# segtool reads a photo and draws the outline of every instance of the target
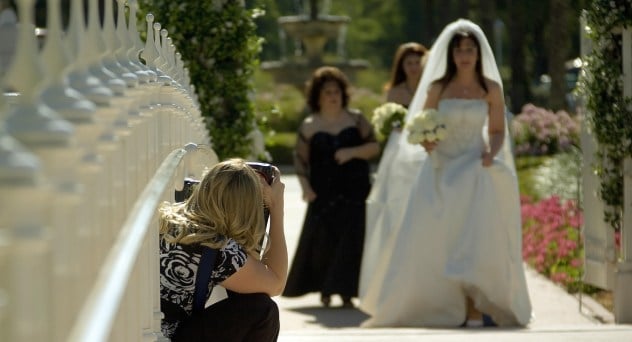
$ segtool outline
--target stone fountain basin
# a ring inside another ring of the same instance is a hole
[[[322,15],[315,19],[311,19],[310,17],[303,15],[298,16],[286,16],[278,18],[278,23],[290,37],[297,39],[302,39],[308,37],[314,37],[337,38],[340,32],[340,28],[347,25],[350,21],[350,18],[346,16],[340,16]]]

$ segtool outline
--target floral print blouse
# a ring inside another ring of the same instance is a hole
[[[161,310],[164,315],[161,324],[162,333],[166,337],[171,338],[180,323],[192,314],[195,288],[195,281],[200,260],[204,247],[198,244],[188,245],[167,243],[164,239],[160,239],[160,284]],[[247,253],[236,241],[227,238],[227,243],[218,251],[208,287],[207,300],[210,295],[212,288],[223,281],[236,272],[246,263]]]

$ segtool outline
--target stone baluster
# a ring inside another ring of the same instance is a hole
[[[101,128],[101,134],[94,134],[92,138],[98,138],[96,152],[90,155],[86,155],[84,161],[93,161],[92,167],[83,167],[81,175],[84,183],[86,195],[95,200],[93,205],[88,205],[85,213],[91,217],[95,230],[94,237],[102,237],[105,241],[114,236],[117,224],[122,223],[125,217],[125,205],[119,198],[126,185],[122,180],[126,167],[124,161],[120,156],[121,144],[115,130],[114,123],[122,116],[127,114],[127,108],[123,108],[130,100],[122,96],[115,97],[113,91],[108,87],[104,86],[100,78],[94,76],[89,67],[97,62],[98,56],[90,52],[94,49],[93,39],[86,34],[83,0],[72,0],[70,23],[67,36],[64,41],[73,56],[82,56],[73,59],[69,77],[71,86],[80,91],[98,105],[95,120]],[[107,251],[101,248],[108,248],[100,243],[92,255],[99,261]],[[95,32],[99,37],[98,23]],[[104,179],[112,180],[111,184],[104,181]],[[101,170],[96,166],[97,162],[101,165]],[[93,5],[93,12],[98,9]]]
[[[170,76],[174,83],[175,81],[175,63],[174,59],[175,47],[172,38],[168,36],[168,30],[165,29],[161,30],[161,35],[162,55],[165,60],[165,73]]]
[[[156,75],[143,64],[139,61],[139,56],[142,46],[138,47],[134,44],[136,40],[140,41],[139,34],[136,27],[136,10],[137,6],[135,0],[128,1],[130,11],[128,24],[126,24],[125,11],[125,6],[126,0],[117,0],[118,7],[118,11],[116,32],[121,44],[120,48],[116,51],[117,57],[126,67],[137,75],[141,84],[144,84],[155,81]]]
[[[25,209],[13,207],[14,237],[12,257],[17,261],[11,264],[11,276],[16,278],[11,293],[18,305],[11,310],[16,317],[15,340],[38,340],[62,337],[64,322],[73,322],[73,308],[78,306],[79,300],[77,295],[73,293],[76,271],[73,267],[75,254],[74,226],[68,222],[68,216],[74,217],[78,196],[76,179],[73,167],[78,159],[79,153],[72,140],[73,128],[71,124],[59,117],[57,113],[39,101],[41,83],[39,77],[43,70],[38,58],[37,43],[33,34],[33,19],[34,0],[19,0],[20,26],[16,54],[5,81],[20,94],[17,104],[8,111],[5,123],[7,132],[36,154],[42,163],[43,184],[32,191],[42,193],[21,203]],[[22,204],[36,202],[33,210]],[[53,309],[43,309],[38,301],[44,301],[44,307]],[[54,247],[50,259],[51,242]],[[47,201],[39,203],[44,197]],[[47,222],[46,228],[42,223]]]
[[[615,275],[614,296],[614,307],[615,321],[621,324],[623,323],[628,324],[632,323],[632,293],[629,291],[632,286],[632,157],[628,155],[621,161],[622,173],[623,199],[622,208],[622,224],[620,234],[621,251]],[[632,27],[623,27],[621,34],[621,41],[623,92],[623,97],[627,99],[632,98]],[[628,102],[627,110],[632,112],[632,104]],[[630,147],[630,136],[623,143],[627,143]]]
[[[162,46],[161,25],[158,21],[153,24],[154,36],[154,43],[156,50],[158,54],[154,62],[157,72],[159,79],[158,81],[166,85],[170,84],[172,80],[165,72],[166,68],[166,61],[162,54]]]
[[[186,108],[183,107],[183,101],[186,96],[182,91],[182,87],[175,81],[174,74],[174,65],[171,58],[173,54],[171,50],[172,40],[168,35],[168,30],[164,29],[159,29],[159,35],[160,39],[155,42],[160,55],[156,62],[161,64],[159,68],[168,80],[161,89],[161,102],[167,105],[162,108],[167,111],[171,117],[177,129],[171,145],[171,150],[177,146],[181,146],[190,141],[190,137],[186,136],[185,127],[187,123],[187,117]]]
[[[184,63],[182,59],[182,56],[180,52],[176,51],[175,53],[176,69],[176,81],[182,86],[185,91],[189,92],[189,89],[186,88],[186,82],[184,76]]]
[[[155,62],[159,55],[158,50],[155,45],[154,30],[154,15],[150,13],[146,15],[147,33],[145,44],[140,56],[145,62],[145,64],[154,74],[158,75],[159,71],[156,66]],[[157,116],[158,126],[157,131],[158,129],[159,144],[157,154],[158,158],[166,156],[170,150],[170,139],[169,135],[170,129],[168,117],[161,115]],[[160,112],[159,91],[152,94],[151,102],[155,107],[155,112]],[[165,79],[159,79],[157,83],[161,85],[161,89]]]
[[[120,41],[115,28],[113,10],[113,0],[105,0],[104,5],[105,11],[103,23],[103,31],[105,50],[106,52],[103,59],[104,66],[122,79],[126,84],[128,88],[134,88],[138,86],[139,80],[138,76],[122,64],[116,53],[123,43]]]
[[[156,48],[154,34],[154,27],[153,29],[155,19],[153,14],[150,13],[146,15],[147,29],[146,36],[146,40],[143,48],[142,48],[139,56],[144,60],[144,64],[158,76],[158,72],[156,62],[155,62],[159,55],[158,49]]]
[[[71,0],[70,11],[70,18],[66,36],[64,40],[65,46],[69,52],[69,63],[70,67],[68,77],[71,87],[81,92],[84,96],[98,105],[109,105],[114,93],[102,83],[100,79],[96,77],[89,72],[88,67],[91,62],[88,55],[84,54],[87,39],[86,34],[83,0]]]
[[[131,145],[138,158],[133,162],[137,166],[132,172],[137,176],[136,184],[142,184],[149,178],[149,151],[150,147],[149,140],[149,115],[150,105],[148,92],[155,91],[153,87],[138,87],[138,76],[122,66],[124,65],[116,58],[116,53],[122,45],[121,41],[117,35],[114,24],[112,0],[106,0],[103,30],[108,51],[105,56],[103,65],[126,78],[127,85],[131,88],[127,90],[126,96],[130,101],[127,106],[129,112],[128,125],[133,126],[129,128],[138,131],[138,133],[132,131],[131,135],[137,139],[138,144]],[[124,15],[119,14],[119,18],[123,18],[122,23],[124,23]],[[120,8],[123,8],[122,4],[118,4]]]
[[[136,1],[130,1],[130,18],[129,29],[126,25],[124,11],[125,13],[125,0],[118,0],[118,15],[116,33],[121,43],[119,48],[115,52],[119,61],[130,70],[133,70],[138,77],[141,84],[139,88],[140,92],[134,95],[135,101],[134,107],[139,111],[145,115],[153,115],[154,107],[152,103],[152,98],[155,97],[160,86],[156,81],[156,74],[145,65],[141,63],[138,57],[140,49],[135,47],[134,41],[140,41],[138,32],[136,29]],[[158,165],[156,142],[152,140],[147,144],[148,150],[147,164],[150,169]],[[157,123],[152,120],[148,120],[150,123],[149,131],[157,131]],[[157,139],[156,134],[149,134],[149,139]]]
[[[67,50],[62,47],[62,38],[63,34],[60,19],[60,0],[48,0],[47,11],[47,31],[46,40],[43,48],[41,52],[41,61],[45,71],[46,77],[44,84],[44,88],[40,96],[41,101],[53,109],[58,111],[63,108],[63,117],[72,122],[86,122],[93,121],[96,108],[95,104],[75,89],[70,87],[67,77],[68,65],[71,59],[68,55]]]
[[[73,201],[69,200],[68,205],[74,206],[72,212],[67,215],[66,226],[75,227],[76,247],[72,258],[74,266],[73,276],[60,279],[70,278],[73,287],[79,290],[71,291],[76,297],[86,292],[95,277],[95,267],[102,258],[97,252],[102,244],[103,232],[108,223],[108,216],[103,214],[108,212],[108,208],[104,208],[103,193],[98,190],[103,167],[101,155],[97,149],[98,138],[110,123],[100,121],[96,114],[97,106],[74,89],[69,87],[64,70],[68,69],[67,64],[68,59],[62,47],[62,36],[60,20],[60,0],[48,0],[48,34],[41,58],[47,76],[40,100],[53,109],[63,118],[74,124],[76,145],[80,150],[80,161],[76,163],[77,194]],[[72,322],[72,315],[56,315],[56,317],[64,317],[71,320],[61,325],[67,329]],[[56,310],[67,307],[67,303],[59,302],[55,306]],[[58,330],[55,340],[62,340],[64,335],[59,335],[62,331]],[[63,296],[58,296],[60,301],[66,300]]]
[[[88,0],[88,20],[86,32],[86,39],[83,45],[82,56],[87,56],[90,62],[89,67],[90,72],[97,77],[116,95],[123,95],[127,86],[125,82],[117,75],[109,69],[104,66],[104,60],[108,53],[104,40],[100,23],[98,0]]]
[[[50,198],[48,190],[41,183],[39,159],[27,150],[7,132],[4,126],[4,115],[7,110],[4,97],[0,95],[0,187],[2,195],[0,199],[0,275],[0,319],[0,341],[28,341],[45,339],[50,332],[47,312],[50,308],[50,298],[45,297],[50,294],[47,288],[51,269],[45,265],[49,255],[48,237],[44,225],[44,206]]]

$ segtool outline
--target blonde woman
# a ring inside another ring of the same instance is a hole
[[[165,316],[162,321],[162,333],[173,341],[276,341],[279,329],[279,315],[277,306],[270,297],[278,295],[283,291],[286,281],[288,258],[283,224],[284,188],[278,169],[274,168],[273,179],[269,186],[243,159],[232,159],[217,164],[209,171],[195,188],[189,198],[179,203],[165,203],[160,210],[160,239],[161,309]],[[227,298],[194,313],[195,284],[197,276],[206,270],[200,264],[207,247],[216,251],[215,259],[206,285],[208,289],[220,291],[219,284],[227,290]],[[261,252],[260,242],[265,234],[264,203],[270,213],[269,248]]]

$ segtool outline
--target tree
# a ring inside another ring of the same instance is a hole
[[[523,104],[525,104],[530,97],[529,82],[525,69],[526,63],[526,32],[525,28],[526,24],[526,10],[524,6],[524,1],[520,0],[508,0],[509,15],[511,18],[508,23],[510,35],[510,64],[511,70],[510,93],[510,107],[513,113],[519,113]]]
[[[259,10],[247,10],[242,1],[232,0],[216,0],[210,1],[188,0],[177,1],[165,0],[140,0],[141,8],[138,18],[144,22],[145,13],[151,12],[155,15],[156,21],[169,31],[169,35],[182,56],[185,65],[190,71],[191,83],[195,86],[202,112],[212,139],[214,149],[220,159],[231,157],[247,157],[251,151],[251,142],[248,136],[255,124],[254,108],[249,96],[252,91],[251,77],[258,63],[258,56],[261,42],[256,35],[253,19]]]
[[[549,16],[547,40],[546,44],[548,55],[548,72],[551,78],[551,86],[548,101],[548,106],[555,110],[563,109],[567,107],[566,102],[567,85],[565,77],[566,73],[565,62],[567,58],[570,45],[570,28],[568,25],[568,17],[571,12],[568,0],[551,0],[549,3]]]

